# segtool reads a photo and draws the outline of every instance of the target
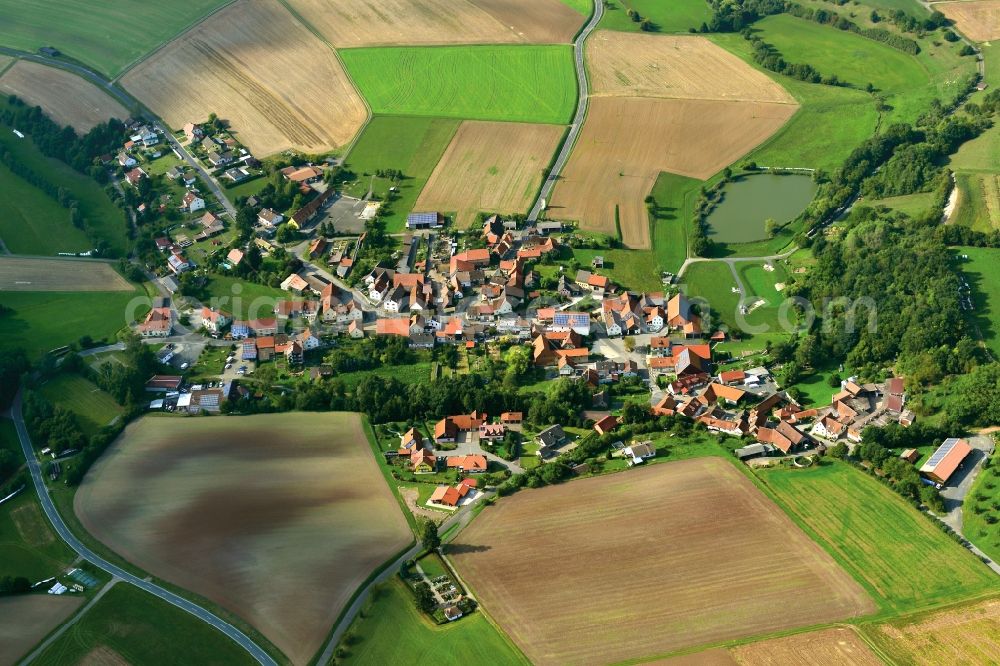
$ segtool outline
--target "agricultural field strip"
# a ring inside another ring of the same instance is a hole
[[[70,125],[79,133],[85,133],[95,126],[113,118],[124,120],[130,116],[129,111],[104,91],[87,80],[60,68],[50,67],[29,60],[19,60],[0,77],[0,89],[3,93],[16,95],[30,105],[41,106],[47,115],[61,126]]]
[[[0,256],[0,291],[56,291],[60,292],[75,291],[132,291],[134,288],[106,262],[86,260]]]
[[[960,0],[951,2],[934,2],[929,5],[932,9],[943,13],[956,24],[957,28],[971,40],[979,42],[986,42],[1000,38],[1000,0]]]

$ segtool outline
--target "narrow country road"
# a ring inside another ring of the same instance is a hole
[[[276,662],[260,647],[241,631],[234,626],[202,607],[155,584],[140,578],[107,561],[89,549],[69,530],[56,509],[43,480],[41,467],[35,454],[23,418],[21,392],[17,393],[10,411],[38,498],[47,518],[58,535],[83,559],[114,577],[131,584],[191,614],[220,631],[245,649],[261,664],[268,666],[277,666]]]
[[[201,179],[208,186],[212,193],[235,222],[237,210],[224,194],[216,179],[186,150],[168,128],[158,121],[153,124],[162,133],[170,147],[176,151],[187,164],[197,172]]]
[[[588,106],[589,86],[585,65],[584,43],[595,28],[603,15],[604,9],[603,0],[594,0],[594,12],[588,22],[578,35],[574,43],[574,61],[578,84],[578,99],[576,111],[565,140],[551,169],[528,216],[528,221],[535,222],[541,213],[542,202],[550,198],[552,190],[572,151],[586,116]]]

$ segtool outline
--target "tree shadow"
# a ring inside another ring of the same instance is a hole
[[[491,547],[486,545],[460,544],[451,543],[446,546],[445,550],[446,554],[450,555],[470,553],[485,552],[491,549]]]

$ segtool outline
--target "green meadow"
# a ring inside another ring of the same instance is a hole
[[[628,11],[633,10],[643,19],[650,20],[654,33],[687,33],[692,28],[698,29],[701,24],[710,21],[712,13],[709,4],[703,0],[672,0],[668,3],[661,0],[611,0],[605,3],[605,12],[599,24],[600,28],[624,31],[641,31],[641,24],[629,18]]]
[[[52,530],[37,500],[34,490],[29,481],[28,487],[18,496],[0,505],[0,576],[23,576],[34,582],[60,573],[73,562],[75,555],[69,548]],[[3,419],[0,423],[0,437],[16,437],[11,420]],[[17,455],[24,460],[18,444]]]
[[[970,258],[966,261],[960,261],[959,268],[965,275],[972,289],[972,299],[974,308],[970,315],[974,323],[981,333],[985,343],[996,357],[1000,357],[1000,249],[990,248],[960,247],[955,251]]]
[[[52,255],[57,252],[83,252],[91,249],[92,245],[85,233],[71,224],[68,211],[42,191],[8,169],[6,165],[0,164],[0,198],[6,211],[0,218],[0,239],[12,254]]]
[[[41,388],[41,392],[51,403],[64,407],[74,414],[84,434],[90,436],[122,414],[125,410],[111,396],[86,379],[75,374],[63,373],[45,383]]]
[[[571,46],[565,45],[535,45],[489,46],[387,47],[344,49],[339,52],[351,76],[375,113],[561,124],[568,123],[575,109],[577,93]]]

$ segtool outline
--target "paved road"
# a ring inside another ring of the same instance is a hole
[[[51,634],[30,653],[19,662],[17,666],[26,666],[32,662],[71,627],[75,624],[114,587],[117,583],[122,582],[117,577],[113,577],[100,591],[71,618],[60,626],[57,631]]]
[[[603,15],[604,9],[603,0],[594,0],[594,12],[589,21],[577,37],[574,43],[574,59],[577,76],[579,93],[576,111],[568,133],[555,162],[546,179],[528,216],[528,221],[536,221],[541,213],[542,201],[550,198],[552,190],[572,151],[586,116],[588,106],[589,86],[585,67],[584,46],[586,40],[597,25]]]
[[[237,211],[234,205],[227,199],[215,178],[186,150],[172,133],[158,121],[153,124],[161,131],[170,146],[176,150],[187,164],[196,171],[209,188],[214,196],[232,218],[235,221]]]
[[[111,575],[135,586],[191,614],[220,631],[245,649],[261,664],[268,666],[277,666],[276,662],[259,646],[237,628],[204,608],[155,584],[140,578],[107,561],[89,549],[68,528],[57,511],[42,478],[42,470],[33,449],[22,415],[22,397],[19,391],[12,405],[11,414],[37,494],[45,514],[58,535],[83,559]]]

